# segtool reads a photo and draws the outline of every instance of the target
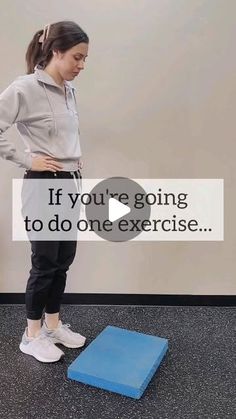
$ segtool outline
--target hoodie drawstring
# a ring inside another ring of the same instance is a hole
[[[73,97],[74,95],[75,107],[78,115],[78,107],[76,98],[74,90],[72,88]],[[80,135],[80,130],[78,126],[78,132]]]
[[[72,171],[69,173],[73,176],[74,182],[76,186],[77,193],[81,193],[82,191],[82,177],[79,171],[73,172],[74,171]],[[78,177],[75,176],[75,172],[78,176]],[[78,182],[77,184],[77,180],[78,178]],[[78,185],[79,182],[79,187]],[[78,173],[79,172],[79,175]]]
[[[53,116],[54,127],[55,135],[59,134],[58,133],[58,131],[56,121],[55,114],[53,110],[53,108],[50,101],[49,96],[47,92],[47,90],[45,86],[45,83],[43,83],[43,86],[48,100]]]

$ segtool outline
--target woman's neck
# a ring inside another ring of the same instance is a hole
[[[62,88],[64,88],[64,81],[61,77],[60,74],[55,72],[55,70],[52,70],[49,65],[46,67],[45,67],[44,71],[52,77],[56,84],[57,84]]]

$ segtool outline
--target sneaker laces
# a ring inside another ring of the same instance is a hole
[[[62,324],[62,327],[68,328],[72,326],[68,323],[66,324]]]
[[[68,328],[72,327],[71,326],[70,324],[62,324],[61,327],[62,328],[70,335],[70,337],[74,338],[78,338],[77,337],[81,339],[84,339],[84,337],[78,333],[74,332]]]
[[[51,337],[48,336],[42,333],[40,333],[36,338],[36,339],[41,340],[47,345],[45,346],[51,346],[53,344],[54,346],[54,343]]]
[[[73,332],[69,329],[71,326],[71,325],[67,323],[68,324],[63,324],[62,323],[61,328],[65,329],[67,332]]]

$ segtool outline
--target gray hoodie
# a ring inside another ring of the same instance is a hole
[[[0,156],[15,163],[20,167],[30,169],[32,162],[32,156],[42,155],[46,155],[50,156],[63,165],[63,171],[73,171],[78,169],[78,163],[81,152],[79,136],[79,124],[76,100],[74,90],[76,90],[72,83],[65,80],[64,83],[65,89],[59,86],[48,73],[46,73],[40,65],[36,65],[34,69],[34,73],[17,77],[0,95]],[[24,151],[17,150],[13,144],[3,137],[3,133],[14,124],[16,124],[17,130],[21,137],[26,147]]]

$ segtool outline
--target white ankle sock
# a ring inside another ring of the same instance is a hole
[[[35,336],[31,337],[33,336],[29,337],[28,334],[28,328],[26,328],[26,334],[25,332],[27,340],[32,340],[34,339],[39,335]]]

